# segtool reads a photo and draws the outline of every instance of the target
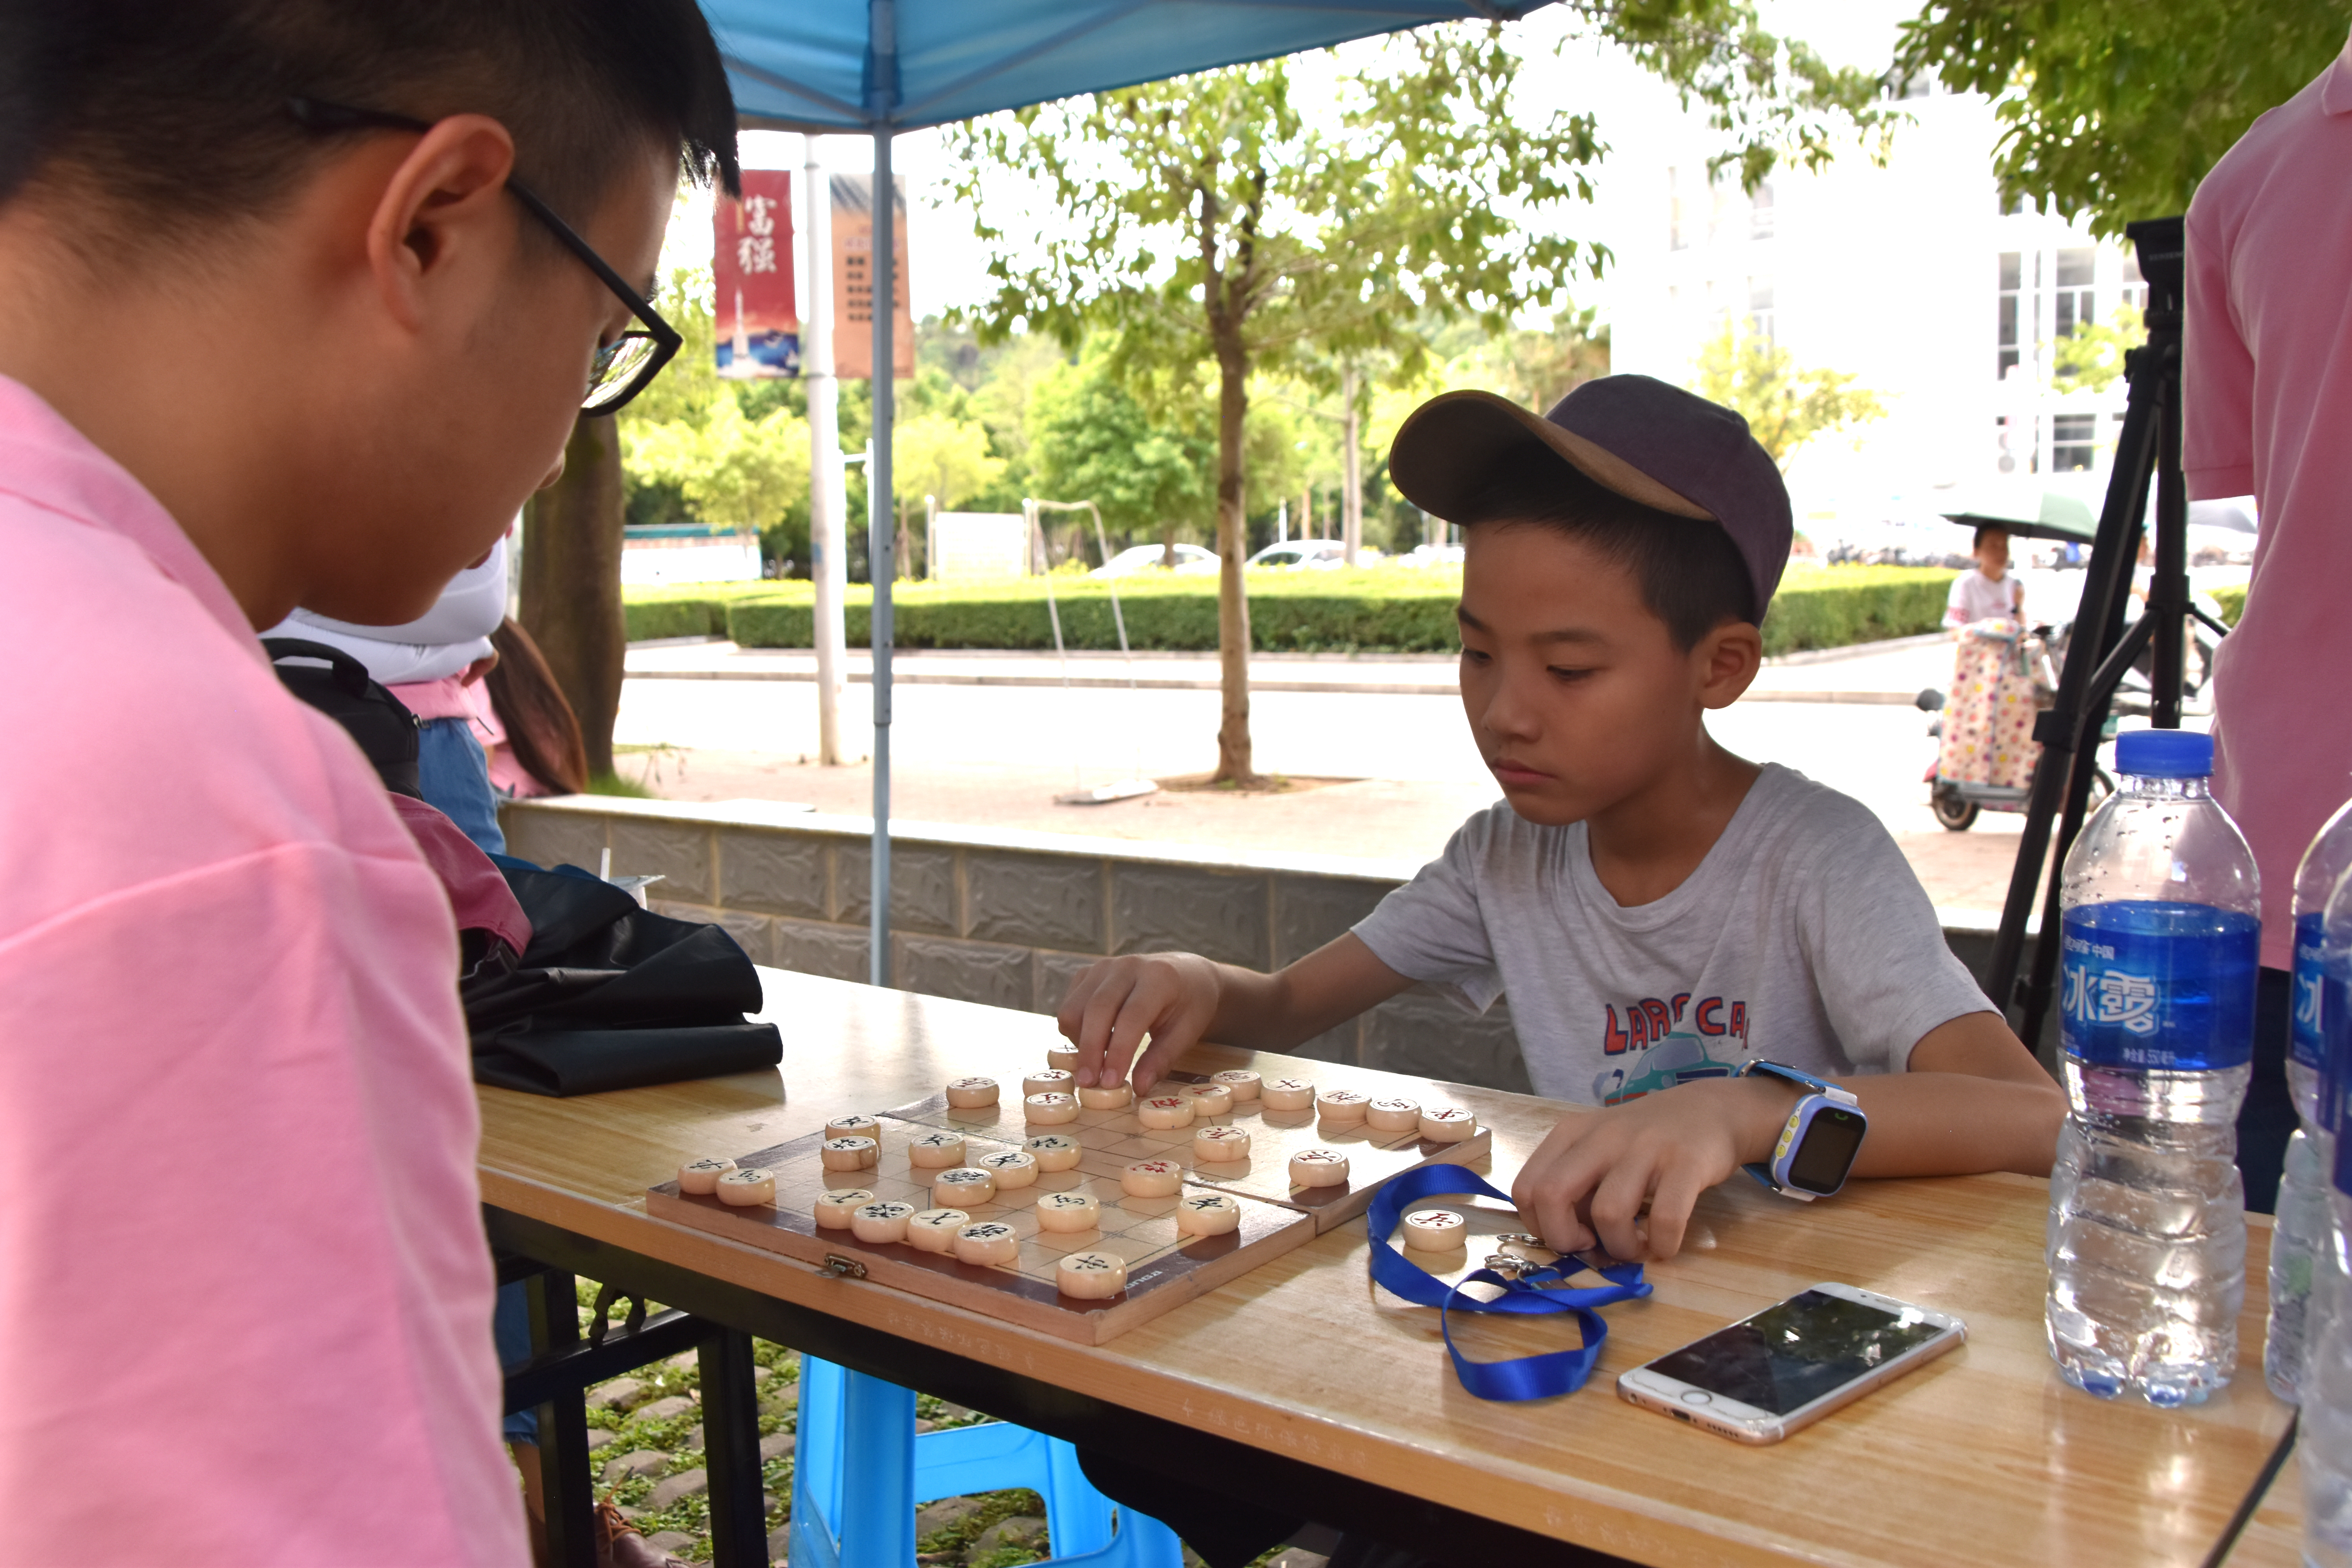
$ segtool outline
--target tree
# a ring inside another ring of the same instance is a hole
[[[1202,433],[1156,421],[1097,352],[1079,365],[1061,367],[1038,382],[1026,415],[1032,471],[1044,499],[1094,501],[1100,509],[1107,531],[1157,533],[1171,551],[1178,533],[1207,523],[1212,516],[1210,476],[1214,446]]]
[[[680,419],[629,429],[625,437],[625,460],[632,474],[677,485],[698,517],[706,522],[753,534],[773,526],[793,507],[805,502],[810,489],[810,432],[806,419],[782,406],[755,421],[747,418],[731,388],[716,391],[697,422]]]
[[[2338,0],[1933,0],[1904,29],[1893,71],[1901,79],[1933,72],[1948,87],[1991,96],[2004,128],[1995,165],[2004,198],[2045,199],[2064,216],[2088,215],[2094,232],[2112,237],[2129,221],[2183,212],[2201,178],[2261,112],[2285,100],[2318,74],[2345,43],[2346,16]]]
[[[1216,779],[1253,781],[1246,658],[1251,643],[1244,585],[1247,413],[1252,372],[1336,363],[1386,350],[1402,375],[1417,374],[1426,357],[1420,322],[1474,317],[1498,332],[1518,310],[1559,302],[1570,277],[1606,259],[1601,247],[1547,231],[1568,201],[1587,197],[1601,146],[1590,114],[1538,113],[1515,101],[1520,60],[1495,25],[1430,26],[1390,41],[1376,69],[1340,76],[1330,106],[1311,120],[1293,99],[1289,62],[1249,64],[991,117],[962,131],[955,196],[979,214],[1003,211],[1005,177],[1040,192],[1065,218],[1065,231],[1017,241],[980,217],[999,293],[974,314],[984,338],[1042,329],[1073,348],[1090,330],[1108,330],[1121,373],[1180,388],[1205,363],[1217,382],[1215,500],[1223,700]],[[1586,20],[1718,110],[1718,123],[1748,134],[1741,163],[1759,179],[1776,156],[1759,133],[1794,142],[1816,163],[1828,149],[1811,117],[1869,115],[1874,80],[1823,68],[1808,52],[1764,35],[1738,0],[1594,1]]]
[[[1855,376],[1825,369],[1800,367],[1791,353],[1756,334],[1740,335],[1736,323],[1727,321],[1720,333],[1704,347],[1695,367],[1694,390],[1709,400],[1734,408],[1748,420],[1752,435],[1776,462],[1783,466],[1797,449],[1818,436],[1885,416],[1885,405],[1874,392],[1854,386]]]
[[[992,453],[988,430],[976,422],[959,420],[944,414],[928,413],[893,426],[893,476],[901,501],[930,495],[940,510],[953,510],[957,503],[996,484],[1006,468],[1006,460]]]
[[[624,510],[622,466],[614,416],[583,417],[566,447],[564,471],[555,486],[534,496],[527,507],[520,588],[520,620],[541,648],[552,676],[580,721],[591,779],[614,773],[612,739],[624,673],[626,637],[620,582]]]
[[[2053,349],[2053,384],[2060,393],[2105,390],[2124,374],[2124,354],[2146,341],[2147,333],[2142,312],[2127,305],[2118,307],[2106,324],[2083,322],[2055,342]]]

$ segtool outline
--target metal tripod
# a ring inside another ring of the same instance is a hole
[[[2021,1039],[2034,1044],[2048,1011],[2060,954],[2061,868],[2084,820],[2095,772],[2097,744],[2122,677],[2151,648],[2151,725],[2179,728],[2188,617],[2194,616],[2221,636],[2227,630],[2193,605],[2187,574],[2187,492],[2182,467],[2181,353],[2185,276],[2183,219],[2174,217],[2133,223],[2126,228],[2148,289],[2146,342],[2126,355],[2128,404],[2054,705],[2037,720],[2034,735],[2042,751],[1986,982],[1987,994],[2011,1012]],[[2144,531],[2151,484],[2156,495],[2153,574],[2146,612],[2126,631],[2126,603]],[[2042,895],[2040,932],[2028,978],[2018,975],[2037,891]],[[2047,889],[2040,887],[2055,825],[2057,853]]]

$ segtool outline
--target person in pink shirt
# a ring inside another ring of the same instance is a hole
[[[2293,100],[2262,115],[2200,184],[2188,215],[2184,333],[2184,465],[2192,499],[2255,495],[2260,517],[2251,582],[2239,624],[2221,644],[2214,667],[2215,793],[2244,831],[2260,869],[2263,931],[2254,1073],[2241,1126],[2241,1163],[2247,1173],[2250,1207],[2274,1180],[2294,1119],[2284,1076],[2293,957],[2291,904],[2298,861],[2325,820],[2352,794],[2352,730],[2332,717],[2352,679],[2352,620],[2347,616],[2352,544],[2352,40],[2336,60]]]
[[[254,637],[298,605],[362,626],[412,620],[556,472],[577,414],[625,401],[677,346],[644,303],[681,169],[736,185],[733,110],[717,49],[692,0],[0,0],[0,1519],[23,1548],[80,1564],[522,1563],[529,1556],[515,1478],[499,1448],[499,1388],[475,1170],[477,1130],[450,902],[352,741],[281,687]]]

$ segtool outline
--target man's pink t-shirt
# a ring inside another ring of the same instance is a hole
[[[524,1563],[519,1494],[498,1438],[499,1376],[489,1324],[494,1281],[477,1205],[478,1119],[454,979],[457,952],[449,905],[360,752],[338,727],[287,694],[221,581],[148,491],[20,384],[0,380],[0,1527],[16,1544],[79,1564]]]
[[[2185,466],[2194,497],[2257,496],[2261,516],[2251,584],[2240,624],[2221,644],[2216,663],[2216,793],[2246,833],[2262,875],[2264,965],[2290,969],[2292,889],[2300,857],[2328,816],[2352,794],[2352,730],[2336,712],[2352,682],[2352,42],[2342,55],[2296,97],[2261,117],[2199,186],[2188,217],[2184,363]]]

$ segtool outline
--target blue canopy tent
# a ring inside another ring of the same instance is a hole
[[[740,121],[749,128],[872,134],[874,144],[873,297],[887,302],[894,294],[893,134],[1038,102],[1333,45],[1439,21],[1516,19],[1549,0],[703,0],[731,79]],[[889,517],[893,404],[890,376],[879,374],[873,384],[873,452],[868,469],[874,768],[870,980],[888,984],[891,589],[896,568],[894,530],[872,521]],[[874,365],[893,363],[892,310],[874,310]]]

